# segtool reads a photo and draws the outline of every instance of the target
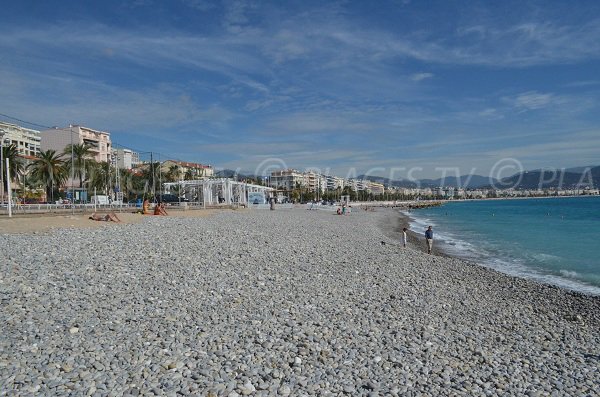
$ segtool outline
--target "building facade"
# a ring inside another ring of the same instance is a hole
[[[187,174],[192,174],[193,179],[197,179],[205,177],[210,177],[214,176],[214,169],[211,165],[207,165],[198,163],[188,162],[173,160],[167,160],[161,163],[161,172],[164,174],[168,173],[171,167],[176,166],[179,168],[180,177],[183,178]]]
[[[27,128],[17,125],[0,121],[0,131],[4,133],[4,137],[3,138],[5,141],[10,140],[10,144],[16,145],[19,155],[26,158],[29,157],[35,157],[40,153],[41,147],[41,142],[40,131]]]
[[[369,186],[368,190],[370,194],[377,195],[383,195],[385,192],[385,188],[384,184],[375,182],[369,182]]]
[[[116,164],[119,169],[125,169],[130,170],[138,166],[141,162],[140,163],[139,153],[136,152],[129,149],[121,148],[112,150],[112,155]]]
[[[48,130],[44,130],[40,132],[41,136],[41,150],[55,150],[60,153],[70,144],[85,144],[89,146],[94,158],[98,162],[111,162],[112,146],[109,132],[98,131],[87,127],[75,125],[70,127],[60,128],[56,127]]]
[[[326,190],[334,191],[335,190],[339,189],[343,189],[345,185],[345,181],[344,178],[339,177],[330,175],[326,175],[328,176],[325,176],[326,182]]]
[[[307,186],[306,178],[304,174],[296,170],[292,169],[287,169],[281,170],[272,171],[269,180],[269,186],[281,191],[291,191],[298,186],[303,188]]]

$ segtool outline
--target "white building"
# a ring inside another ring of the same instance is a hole
[[[126,169],[130,170],[134,168],[140,164],[139,153],[136,152],[129,149],[120,148],[118,149],[113,149],[112,152],[116,159],[116,163],[119,169]]]
[[[24,157],[32,157],[36,156],[40,153],[41,141],[40,132],[36,130],[30,129],[13,124],[0,121],[0,131],[4,132],[4,140],[10,140],[10,144],[15,144],[19,154]]]
[[[292,169],[288,169],[284,170],[277,170],[271,172],[271,176],[269,180],[269,185],[274,188],[278,190],[286,191],[290,191],[294,189],[298,186],[303,187],[307,187],[307,182],[304,174],[296,170]]]
[[[98,162],[111,162],[111,157],[112,147],[109,133],[95,130],[85,127],[76,125],[70,127],[60,128],[56,127],[52,129],[41,131],[41,150],[45,151],[50,149],[55,150],[59,153],[63,152],[68,145],[72,144],[85,144],[89,146],[94,158]]]
[[[325,176],[326,182],[326,190],[330,190],[331,191],[339,189],[343,189],[345,185],[344,180],[343,178],[335,176],[330,175],[326,175],[328,176]]]

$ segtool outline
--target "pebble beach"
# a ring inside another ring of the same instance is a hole
[[[416,239],[406,249],[399,246],[399,214],[391,209],[353,212],[350,216],[337,216],[329,211],[273,210],[218,211],[203,217],[145,217],[140,222],[85,229],[70,227],[16,234],[0,233],[0,396],[499,396],[600,396],[600,298],[516,278],[456,258],[424,255]]]

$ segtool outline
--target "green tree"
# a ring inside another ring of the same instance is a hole
[[[109,189],[110,185],[111,167],[110,162],[102,162],[98,163],[94,162],[93,164],[93,168],[89,169],[89,188],[103,193],[108,194]]]
[[[170,166],[168,171],[165,176],[166,181],[169,182],[175,182],[179,180],[181,175],[181,170],[179,166],[175,164]]]
[[[61,155],[54,150],[41,151],[39,155],[29,166],[29,168],[32,178],[45,187],[47,198],[50,197],[53,202],[54,199],[53,192],[65,182],[67,178],[67,171],[65,166],[65,162],[61,159]]]
[[[8,182],[5,177],[6,158],[9,160],[10,176],[11,181],[16,180],[23,174],[24,170],[24,165],[22,160],[19,156],[19,153],[16,144],[10,144],[2,147],[2,162],[3,160],[2,168],[4,171],[2,177],[2,181],[4,185],[4,191],[7,191]]]
[[[63,156],[68,156],[66,163],[67,169],[74,174],[73,175],[79,179],[79,187],[83,187],[83,181],[84,175],[89,174],[91,170],[95,168],[95,162],[93,158],[93,154],[89,145],[85,144],[68,144],[63,151]]]

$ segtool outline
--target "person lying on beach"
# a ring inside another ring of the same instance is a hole
[[[109,213],[104,215],[96,214],[98,213],[93,213],[89,218],[89,219],[97,221],[104,221],[121,222],[121,221],[117,216],[115,213]]]
[[[166,216],[168,215],[166,211],[164,203],[157,203],[154,209],[154,215]]]

